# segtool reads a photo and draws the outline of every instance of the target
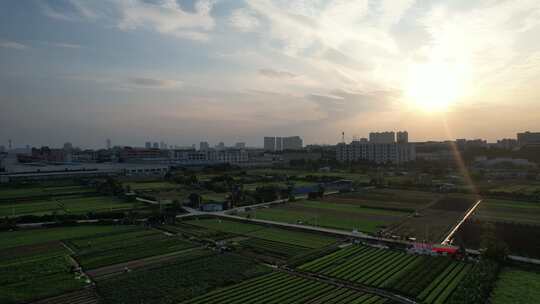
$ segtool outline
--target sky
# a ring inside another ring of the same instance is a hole
[[[0,145],[6,146],[9,138],[17,146],[60,146],[66,141],[82,147],[103,147],[108,137],[114,145],[142,146],[147,141],[164,141],[172,145],[190,145],[204,140],[212,144],[246,142],[252,146],[262,146],[264,136],[302,136],[305,143],[336,144],[344,131],[347,141],[354,136],[366,137],[370,131],[407,130],[413,141],[464,138],[483,138],[491,141],[512,136],[521,131],[540,131],[540,0],[466,0],[444,1],[409,0],[313,1],[297,0],[23,0],[19,1],[0,1]]]

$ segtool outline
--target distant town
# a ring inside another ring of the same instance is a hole
[[[506,138],[490,143],[482,139],[457,139],[453,141],[440,141],[410,142],[408,131],[371,132],[368,138],[355,138],[347,144],[343,133],[343,140],[335,145],[304,145],[301,136],[277,137],[263,137],[263,147],[248,147],[243,141],[227,147],[222,141],[213,146],[204,140],[198,146],[182,147],[161,142],[146,142],[139,147],[115,145],[107,138],[103,149],[81,149],[68,141],[61,147],[35,147],[15,145],[11,140],[5,145],[0,145],[0,182],[57,177],[76,176],[103,176],[111,174],[134,175],[163,175],[173,167],[229,164],[247,168],[281,166],[309,162],[319,162],[329,171],[333,165],[362,162],[380,165],[399,165],[423,162],[453,162],[466,160],[479,166],[498,169],[490,173],[497,177],[526,177],[529,173],[522,168],[536,168],[540,157],[536,150],[540,147],[540,132],[528,132],[518,133],[515,138]],[[500,164],[509,164],[514,167],[505,170],[500,170]]]

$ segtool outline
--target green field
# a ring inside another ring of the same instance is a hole
[[[61,294],[73,290],[81,288],[87,285],[85,278],[79,278],[72,270],[72,265],[68,256],[69,252],[65,248],[55,245],[38,248],[22,248],[18,250],[0,250],[0,303],[6,304],[11,303],[20,303]]]
[[[325,227],[351,231],[356,230],[369,233],[373,233],[382,228],[398,221],[412,212],[412,211],[387,208],[379,208],[362,205],[347,201],[343,202],[337,200],[333,196],[321,201],[313,201],[309,200],[287,203],[267,208],[259,208],[238,214],[241,216],[281,222]]]
[[[193,220],[185,221],[185,223],[195,226],[234,234],[246,234],[250,232],[260,230],[266,228],[264,226],[237,221],[224,220],[219,218],[210,218],[208,219],[197,219]]]
[[[66,242],[76,253],[74,256],[85,269],[93,269],[105,266],[129,261],[178,251],[196,246],[188,242],[177,237],[167,236],[160,231],[139,228],[135,229],[102,235],[89,236],[72,239]]]
[[[42,216],[40,215],[65,214],[86,214],[90,212],[94,213],[105,212],[123,211],[141,207],[142,205],[136,202],[126,202],[125,200],[110,196],[66,196],[54,199],[0,204],[0,217],[17,217],[29,215]]]
[[[490,300],[490,303],[497,304],[519,304],[540,303],[540,273],[536,272],[532,272],[510,268],[506,268],[501,273],[495,287]]]
[[[308,279],[297,277],[283,273],[272,273],[267,275],[255,278],[227,288],[215,291],[183,303],[186,304],[239,303],[321,303],[352,304],[369,303],[374,304],[391,303],[386,299],[378,296],[360,292]]]
[[[147,182],[124,182],[123,185],[124,187],[129,186],[133,191],[137,190],[141,191],[150,190],[161,190],[178,188],[181,186],[179,185],[174,183],[163,181],[149,181]]]
[[[220,218],[212,219],[203,219],[186,221],[185,223],[196,226],[214,230],[256,238],[271,241],[294,245],[295,245],[307,248],[318,248],[330,245],[337,241],[335,238],[315,233],[310,233],[293,230],[289,230],[277,228],[273,228],[260,225],[237,221],[218,219]]]
[[[492,221],[497,221],[521,223],[528,224],[540,224],[540,204],[534,202],[530,202],[511,200],[485,199],[480,205],[477,211],[475,212],[474,217],[476,219]]]
[[[195,260],[174,262],[158,268],[133,272],[109,279],[98,281],[97,288],[105,303],[131,303],[162,304],[177,303],[203,294],[216,288],[240,282],[246,279],[266,273],[269,269],[250,260],[233,254],[225,254],[200,258]]]
[[[307,263],[299,267],[299,270],[320,274],[365,285],[392,290],[410,297],[417,298],[423,303],[444,303],[457,286],[460,281],[471,269],[473,265],[453,261],[447,258],[411,255],[399,251],[363,246],[352,245],[321,258]]]
[[[101,234],[111,233],[133,229],[133,226],[84,225],[86,226],[61,227],[40,229],[0,232],[0,249],[4,249],[12,247],[37,244],[53,241],[67,240],[69,239]]]
[[[513,194],[520,195],[518,194],[529,195],[535,195],[540,193],[540,184],[538,183],[532,183],[528,184],[508,185],[504,185],[500,186],[490,189],[490,192],[495,193],[500,193]]]
[[[45,186],[37,185],[35,186],[31,186],[16,188],[6,188],[4,187],[0,188],[0,200],[21,199],[40,196],[40,197],[70,194],[95,193],[95,189],[87,187],[68,185],[70,186]]]

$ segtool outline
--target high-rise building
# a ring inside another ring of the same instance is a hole
[[[509,150],[516,148],[518,146],[518,142],[516,139],[504,138],[505,139],[497,140],[496,147]]]
[[[107,139],[106,142],[106,146],[107,150],[110,150],[112,148],[111,139]]]
[[[371,132],[369,135],[369,141],[373,143],[395,143],[395,132]]]
[[[158,142],[154,142],[152,146],[152,148],[157,149],[159,149],[159,143]]]
[[[292,136],[290,137],[284,137],[282,140],[282,150],[301,150],[303,147],[303,141],[301,137],[297,136]]]
[[[146,142],[145,145],[146,150],[147,149],[151,149],[152,147],[152,143],[150,142]]]
[[[532,132],[528,131],[526,132],[517,134],[517,140],[519,145],[522,146],[532,144],[540,144],[540,132]]]
[[[224,142],[220,142],[214,147],[218,150],[223,150],[225,149],[225,145]]]
[[[381,133],[370,133],[370,141],[364,140],[353,140],[350,144],[340,143],[336,146],[336,157],[339,162],[347,162],[363,160],[371,161],[377,163],[387,163],[400,164],[417,159],[416,158],[416,149],[414,144],[407,143],[403,142],[399,143],[394,140],[392,141],[394,132],[385,132]],[[404,140],[403,134],[401,140]]]
[[[275,151],[282,151],[283,149],[283,138],[281,137],[276,137],[275,140]]]
[[[199,146],[199,150],[203,151],[211,149],[210,148],[210,146],[208,142],[204,141],[200,142]]]
[[[63,149],[65,151],[69,151],[73,150],[73,146],[72,143],[68,142],[66,142],[65,144],[64,142]]]
[[[401,131],[397,132],[397,143],[408,143],[408,132],[406,131]]]
[[[246,147],[246,143],[244,142],[239,142],[235,143],[234,147],[238,149],[244,149]]]
[[[160,144],[160,149],[165,150],[167,149],[167,144],[163,141],[161,141]]]
[[[274,137],[264,137],[264,150],[267,151],[275,151],[276,149],[276,138]]]

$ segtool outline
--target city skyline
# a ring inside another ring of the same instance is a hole
[[[204,140],[211,142],[246,142],[249,146],[262,145],[261,137],[270,134],[300,134],[306,143],[336,144],[344,131],[349,138],[356,135],[364,138],[369,131],[407,129],[411,134],[411,141],[438,140],[461,138],[482,138],[492,141],[515,136],[517,132],[540,129],[540,61],[539,20],[540,4],[536,1],[400,1],[399,5],[392,1],[207,1],[203,0],[109,1],[92,2],[75,0],[57,1],[5,1],[0,4],[0,122],[0,141],[16,140],[15,145],[61,145],[67,141],[85,147],[102,147],[106,137],[114,143],[134,145],[154,138],[180,145],[189,145]]]

